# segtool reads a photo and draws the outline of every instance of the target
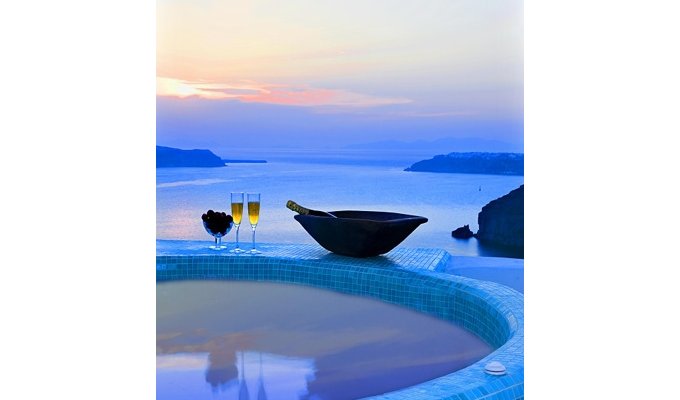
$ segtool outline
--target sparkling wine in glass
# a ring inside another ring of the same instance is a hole
[[[233,220],[234,225],[236,228],[236,248],[229,251],[235,253],[242,253],[246,251],[239,248],[239,229],[242,219],[244,203],[244,192],[232,192],[230,200],[231,202],[231,209]]]
[[[262,253],[255,248],[255,233],[256,227],[259,221],[260,205],[260,193],[247,193],[248,213],[249,221],[252,228],[252,249],[247,253],[253,254],[257,254]]]

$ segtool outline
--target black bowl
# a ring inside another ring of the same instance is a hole
[[[321,246],[330,251],[339,254],[354,257],[369,257],[387,253],[409,236],[419,225],[429,220],[424,217],[390,212],[349,210],[347,211],[331,211],[337,218],[295,214],[294,217],[302,226]]]

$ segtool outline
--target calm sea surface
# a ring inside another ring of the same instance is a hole
[[[507,176],[411,172],[402,171],[409,165],[343,164],[322,163],[317,160],[298,162],[272,160],[265,164],[232,164],[223,168],[157,168],[157,239],[184,239],[213,241],[202,226],[201,215],[209,209],[230,213],[229,196],[232,191],[261,192],[261,212],[256,234],[256,241],[279,243],[316,243],[293,218],[294,213],[284,206],[289,199],[309,208],[331,211],[350,209],[388,211],[426,216],[430,221],[418,227],[400,246],[442,248],[454,255],[489,256],[513,256],[512,253],[479,245],[476,239],[456,240],[451,237],[452,230],[468,223],[473,232],[478,231],[477,215],[484,205],[524,184],[524,176]],[[242,224],[239,238],[244,248],[252,238],[250,227]],[[233,246],[235,228],[222,240]]]

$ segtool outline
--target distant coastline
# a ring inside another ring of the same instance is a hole
[[[524,155],[520,153],[490,153],[480,152],[458,153],[453,152],[446,155],[438,155],[430,159],[417,162],[403,171],[422,172],[453,173],[478,174],[501,175],[513,175],[524,176]]]
[[[207,168],[224,167],[228,163],[267,163],[267,160],[255,159],[222,159],[211,151],[206,149],[199,149],[187,150],[162,146],[156,146],[156,168],[170,168],[193,167]]]
[[[156,146],[156,168],[199,167],[224,167],[225,163],[216,155],[209,150],[201,149],[186,150],[161,146]]]

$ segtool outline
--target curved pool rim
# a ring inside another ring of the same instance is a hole
[[[455,372],[409,387],[368,398],[385,400],[486,399],[522,399],[524,392],[524,347],[523,295],[510,288],[496,283],[472,279],[440,272],[454,257],[441,249],[418,249],[398,248],[383,256],[359,259],[331,254],[317,245],[297,244],[259,244],[264,254],[255,256],[231,254],[225,251],[217,252],[207,249],[207,242],[164,240],[157,240],[156,273],[157,282],[177,280],[200,280],[205,279],[262,281],[297,284],[379,299],[459,324],[477,335],[496,349],[477,362]],[[504,376],[495,376],[484,373],[484,366],[491,361],[501,362],[507,368]]]

